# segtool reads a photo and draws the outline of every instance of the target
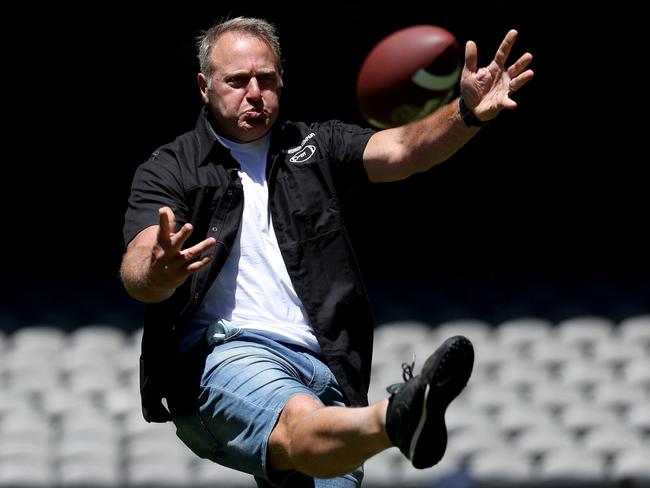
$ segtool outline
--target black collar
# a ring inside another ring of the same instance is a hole
[[[211,162],[215,162],[229,167],[234,160],[230,156],[229,151],[217,140],[214,129],[214,119],[208,107],[204,105],[198,117],[195,128],[195,132],[199,148],[199,165],[201,166]],[[296,126],[291,123],[278,118],[274,124],[272,129],[270,154],[278,154],[289,147],[299,144],[300,140],[300,133]],[[212,155],[217,157],[210,157]]]

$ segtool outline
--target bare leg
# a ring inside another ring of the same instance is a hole
[[[387,448],[392,446],[385,429],[385,420],[388,401],[387,399],[365,408],[326,407],[318,400],[306,394],[297,394],[287,402],[270,437],[267,462],[271,469],[281,471],[293,469],[314,477],[325,478],[343,475],[353,470],[370,457]]]

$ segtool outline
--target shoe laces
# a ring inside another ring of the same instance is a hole
[[[402,371],[402,377],[404,381],[404,382],[408,382],[409,380],[413,378],[413,373],[415,365],[415,356],[410,364],[405,362],[404,361],[401,365]]]
[[[415,365],[415,354],[413,354],[413,359],[411,363],[403,362],[401,365],[403,382],[391,384],[386,388],[387,392],[392,395],[398,392],[402,387],[404,385],[413,378],[413,374]]]

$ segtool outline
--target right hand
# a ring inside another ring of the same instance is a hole
[[[190,275],[207,265],[213,260],[212,256],[199,257],[203,253],[216,245],[216,239],[210,237],[186,249],[181,249],[193,230],[193,226],[189,223],[185,224],[176,232],[176,218],[170,207],[161,207],[159,211],[159,225],[155,243],[153,247],[148,279],[150,287],[160,289],[173,290],[181,286]]]

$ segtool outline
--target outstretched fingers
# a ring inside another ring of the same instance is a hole
[[[193,226],[189,223],[185,223],[179,230],[179,231],[171,236],[170,241],[171,247],[174,251],[179,252],[182,248],[183,245],[188,238],[193,232]]]
[[[164,247],[168,247],[171,235],[175,230],[176,223],[174,214],[172,210],[168,207],[163,207],[159,209],[159,222],[158,237],[157,239],[159,244]]]
[[[198,257],[204,252],[215,245],[216,241],[214,238],[210,237],[193,246],[188,248],[181,251],[181,255],[186,262],[190,262],[194,260]]]
[[[534,77],[534,72],[531,70],[527,70],[516,77],[512,79],[509,84],[509,91],[514,92],[518,90]]]
[[[213,237],[206,239],[195,245],[180,252],[180,255],[183,261],[181,268],[186,275],[192,274],[206,265],[214,259],[213,256],[205,256],[202,258],[198,259],[201,255],[204,252],[216,244],[216,240]]]
[[[474,41],[469,40],[466,44],[465,49],[465,69],[474,74],[477,70],[478,56],[477,51],[477,47]]]
[[[508,70],[508,74],[511,79],[509,83],[509,90],[511,93],[516,91],[523,87],[526,83],[532,79],[534,75],[533,71],[527,68],[534,57],[529,53],[524,53]]]
[[[512,78],[514,78],[521,74],[527,67],[533,59],[532,54],[528,53],[525,53],[514,63],[508,68],[508,75]]]
[[[505,64],[511,52],[513,46],[518,34],[516,30],[512,29],[506,34],[497,51],[495,56],[494,61],[498,66],[503,67]]]
[[[159,227],[157,233],[157,242],[153,245],[152,266],[150,273],[150,282],[154,287],[166,290],[172,290],[181,286],[190,275],[212,262],[214,258],[213,256],[201,256],[204,252],[216,245],[216,241],[212,236],[186,249],[182,249],[193,230],[192,224],[186,223],[176,232],[176,219],[170,207],[161,207],[159,211]]]
[[[203,267],[208,264],[213,260],[213,256],[206,256],[200,260],[190,263],[186,268],[188,274],[194,273]]]
[[[174,253],[178,253],[187,239],[192,233],[193,229],[192,225],[188,223],[185,224],[176,232],[176,219],[172,210],[168,207],[163,207],[159,209],[159,222],[158,243],[161,247]]]

